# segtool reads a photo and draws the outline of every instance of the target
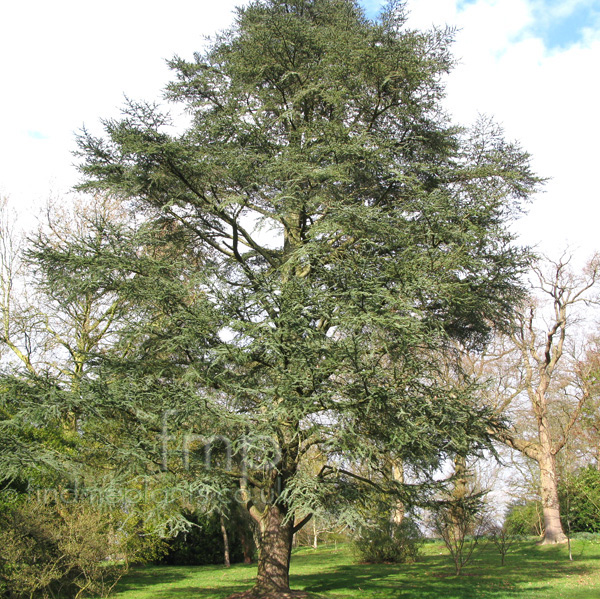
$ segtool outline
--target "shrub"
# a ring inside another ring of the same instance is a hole
[[[423,536],[417,524],[410,518],[404,518],[401,524],[382,519],[361,527],[354,541],[355,552],[362,561],[370,563],[415,563],[423,540]]]
[[[522,501],[515,502],[508,506],[505,517],[505,526],[507,534],[519,536],[541,536],[544,532],[544,528],[541,502],[537,501]]]
[[[111,551],[120,550],[110,538],[111,518],[88,506],[82,505],[48,505],[38,501],[28,500],[8,508],[0,515],[0,545],[2,549],[0,560],[0,588],[2,596],[14,599],[26,599],[53,597],[77,598],[90,594],[103,597],[109,593],[118,579],[124,572],[124,568],[106,563],[106,558]]]
[[[581,532],[577,532],[572,535],[573,540],[574,539],[588,541],[600,543],[600,533]]]
[[[579,469],[575,474],[568,477],[560,486],[561,514],[564,527],[573,532],[600,532],[600,471],[591,466]]]

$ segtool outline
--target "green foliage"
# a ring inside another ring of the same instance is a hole
[[[537,501],[524,501],[522,502],[513,502],[507,509],[505,517],[505,527],[508,533],[512,535],[529,536],[539,536],[543,535],[543,519],[541,502]]]
[[[0,514],[0,545],[2,549],[0,560],[0,594],[13,599],[27,599],[53,597],[57,595],[67,598],[92,595],[105,597],[109,593],[118,579],[126,571],[123,567],[112,565],[105,561],[112,555],[119,555],[122,549],[121,539],[111,528],[111,518],[85,506],[52,506],[34,501],[21,502]]]
[[[562,482],[559,489],[561,504],[561,515],[565,529],[574,532],[584,532],[595,533],[600,532],[600,472],[592,466],[588,466],[579,470]]]
[[[388,518],[381,518],[360,528],[353,542],[356,554],[361,561],[369,563],[415,563],[423,540],[423,536],[417,524],[410,518],[405,517],[399,525]]]

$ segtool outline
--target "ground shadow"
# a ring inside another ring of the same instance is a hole
[[[249,585],[248,579],[254,576],[256,568],[256,564],[236,564],[235,571],[239,574],[245,570],[249,571],[247,577],[242,574],[239,581],[228,581],[224,584],[215,585],[215,573],[220,573],[224,576],[230,572],[226,568],[217,566],[161,566],[158,573],[156,566],[141,566],[132,571],[120,580],[115,590],[116,598],[122,593],[144,589],[154,588],[153,597],[159,598],[163,595],[170,597],[178,596],[182,597],[219,598],[247,589]],[[199,585],[198,574],[204,572],[211,577],[210,585],[205,584]],[[190,581],[190,585],[185,585],[185,581]]]
[[[484,551],[471,565],[466,567],[461,576],[456,576],[447,555],[431,555],[423,557],[416,565],[347,565],[331,566],[327,571],[314,574],[300,574],[292,576],[292,587],[320,594],[325,592],[330,598],[362,596],[371,598],[382,597],[397,599],[437,599],[441,597],[460,597],[464,599],[482,599],[498,597],[524,597],[533,593],[553,594],[552,580],[568,576],[583,577],[597,571],[596,566],[566,560],[562,549],[557,547],[532,548],[517,550],[507,557],[506,567],[500,566],[500,557],[492,550]],[[581,589],[581,597],[589,597],[590,590]],[[598,556],[588,556],[585,560],[597,560]],[[539,550],[545,555],[540,560]]]
[[[597,574],[599,554],[591,547],[574,547],[575,562],[568,562],[565,547],[548,546],[540,547],[532,543],[519,543],[506,557],[506,566],[502,567],[499,555],[491,544],[482,550],[461,576],[456,576],[450,559],[442,547],[428,548],[428,553],[414,565],[370,564],[352,564],[347,550],[338,552],[333,550],[303,551],[296,553],[292,560],[291,587],[328,599],[351,599],[362,597],[369,599],[437,599],[442,596],[464,599],[519,599],[531,596],[553,596],[563,581],[586,581],[587,586],[576,587],[569,585],[568,594],[571,599],[589,599],[598,588]],[[222,599],[251,587],[256,573],[256,565],[239,565],[228,570],[218,566],[183,567],[179,566],[143,567],[135,570],[122,580],[117,588],[117,594],[142,591],[141,596],[155,599],[194,598],[203,599]]]

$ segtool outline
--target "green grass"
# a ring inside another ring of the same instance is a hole
[[[522,541],[507,555],[505,567],[500,567],[500,557],[492,545],[486,546],[459,577],[455,576],[451,561],[442,546],[435,543],[425,545],[422,558],[414,565],[367,565],[356,563],[347,547],[336,548],[327,546],[317,550],[302,548],[294,552],[291,571],[291,588],[304,589],[326,599],[374,598],[379,599],[526,599],[600,599],[600,542],[596,540],[574,540],[573,545],[573,562],[568,561],[567,546],[537,546],[534,541]],[[147,566],[136,569],[123,578],[116,589],[115,599],[221,599],[252,586],[256,570],[256,565],[236,565],[229,569],[216,566],[189,567]]]

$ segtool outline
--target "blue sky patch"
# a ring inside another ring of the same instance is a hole
[[[30,130],[26,132],[28,136],[31,139],[37,140],[41,140],[48,139],[48,136],[39,131],[34,130]]]
[[[531,30],[533,34],[542,38],[548,48],[553,49],[566,48],[582,40],[583,36],[583,30],[588,27],[597,27],[600,23],[600,3],[596,0],[583,0],[574,5],[569,13],[563,14],[560,8],[563,3],[559,2],[547,2],[544,8],[537,11],[535,24]]]
[[[562,0],[528,0],[535,22],[523,32],[523,36],[533,36],[541,38],[548,49],[557,49],[566,48],[581,41],[583,37],[583,29],[590,27],[596,29],[600,29],[600,0],[573,0],[569,2]],[[365,11],[367,17],[372,19],[376,17],[387,0],[359,0]],[[470,5],[476,4],[481,0],[457,0],[456,4],[459,11],[465,10]]]
[[[365,11],[366,16],[370,19],[373,19],[377,17],[380,11],[382,6],[386,3],[386,0],[361,0],[359,2]]]
[[[523,33],[527,36],[531,35],[541,38],[548,49],[557,49],[566,48],[581,41],[583,37],[583,29],[589,27],[600,28],[600,0],[576,0],[572,2],[565,2],[565,0],[529,0],[528,4],[532,7],[534,23]],[[478,0],[457,0],[458,10],[464,10],[467,6],[476,4]]]

